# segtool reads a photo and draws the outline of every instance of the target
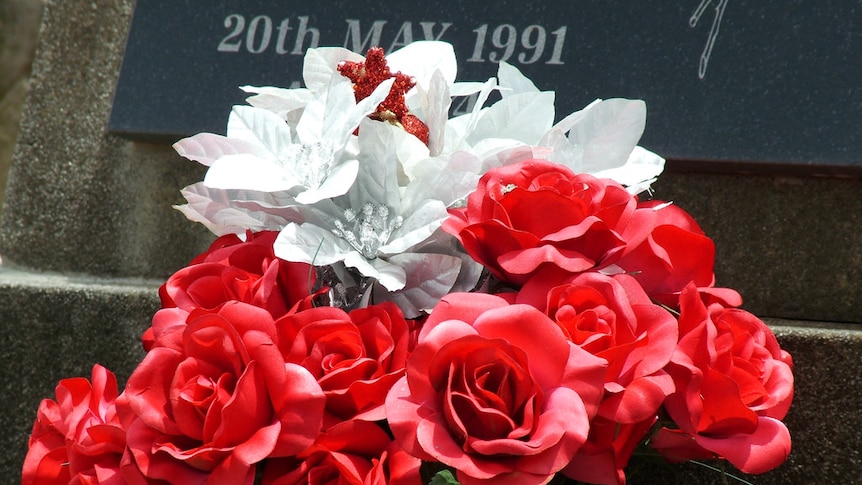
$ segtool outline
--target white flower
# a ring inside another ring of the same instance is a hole
[[[290,192],[300,204],[308,204],[345,193],[352,184],[358,171],[358,162],[355,157],[355,130],[359,124],[388,94],[392,81],[384,82],[368,97],[356,103],[351,83],[344,78],[332,80],[328,89],[319,93],[304,106],[295,127],[290,126],[285,120],[268,110],[251,106],[234,106],[228,121],[226,137],[203,133],[177,142],[174,148],[183,156],[210,165],[203,182],[211,189],[229,189],[265,192]]]
[[[389,124],[368,119],[361,123],[359,133],[359,152],[360,170],[354,186],[343,196],[303,208],[305,223],[290,223],[285,226],[275,243],[275,254],[285,260],[303,262],[319,266],[341,263],[378,282],[389,292],[401,292],[402,299],[411,301],[410,293],[417,299],[413,306],[422,311],[430,300],[436,301],[450,291],[458,280],[463,260],[458,255],[429,252],[431,239],[448,216],[447,206],[454,201],[433,188],[442,184],[449,187],[448,194],[461,194],[469,191],[479,181],[474,167],[459,167],[455,162],[432,180],[419,178],[400,188],[398,181],[398,164],[396,138],[400,129]],[[437,279],[408,280],[420,266],[429,267],[431,259],[438,270]]]
[[[473,112],[449,120],[446,125],[445,144],[440,156],[451,156],[455,153],[466,152],[482,161],[482,171],[523,160],[532,149],[533,156],[564,164],[576,172],[614,179],[636,193],[646,189],[663,170],[664,159],[637,145],[645,127],[646,107],[644,101],[621,99],[596,100],[583,109],[567,116],[555,125],[554,93],[541,91],[514,66],[501,61],[498,71],[498,80],[490,79],[479,93]],[[483,106],[493,89],[500,92],[501,100],[488,107]],[[407,174],[413,173],[414,167],[408,167]]]
[[[567,165],[572,171],[613,178],[635,193],[646,189],[663,168],[664,159],[636,145],[644,130],[646,110],[644,102],[619,99],[599,100],[555,123],[554,92],[541,91],[514,66],[500,62],[497,77],[483,82],[456,83],[457,64],[452,46],[441,42],[415,42],[385,57],[377,50],[368,59],[342,48],[308,49],[303,69],[304,89],[244,86],[250,106],[234,106],[228,121],[227,136],[200,134],[175,143],[178,153],[209,167],[203,182],[184,188],[187,204],[178,207],[189,219],[201,222],[216,234],[243,233],[247,230],[281,230],[274,249],[279,258],[330,268],[324,273],[348,287],[357,288],[364,298],[395,301],[406,315],[416,316],[432,307],[448,292],[470,290],[479,278],[482,267],[465,254],[453,237],[440,230],[450,207],[461,205],[486,170],[536,157]],[[449,119],[453,97],[473,95],[477,101],[469,113]],[[388,98],[396,79],[381,80],[384,60],[390,72],[411,76],[413,87],[401,77],[394,92],[405,97],[403,106],[398,96]],[[502,99],[486,107],[495,90]],[[356,93],[369,96],[356,102]]]

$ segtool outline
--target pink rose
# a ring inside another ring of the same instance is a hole
[[[421,485],[420,471],[421,461],[406,454],[379,425],[366,421],[352,420],[337,424],[321,434],[315,443],[295,457],[267,460],[261,483],[267,485],[335,484],[354,485]]]
[[[373,421],[385,419],[383,403],[390,388],[403,375],[411,338],[410,327],[397,306],[389,302],[347,312],[335,307],[317,307],[286,316],[276,322],[285,361],[304,366],[317,379],[327,398],[327,426],[340,421],[354,418]]]
[[[315,440],[321,429],[325,398],[314,377],[301,366],[285,362],[278,348],[274,320],[266,310],[245,303],[227,302],[216,311],[197,310],[188,314],[180,309],[162,309],[157,316],[163,320],[160,324],[173,330],[159,333],[158,345],[151,350],[131,376],[118,406],[128,424],[129,467],[136,468],[144,477],[179,483],[218,483],[253,484],[256,463],[268,457],[292,456],[306,448]],[[167,323],[171,316],[181,320],[173,324]]]
[[[115,403],[118,393],[116,378],[111,372],[97,364],[92,369],[91,382],[84,378],[61,379],[55,390],[57,401],[46,399],[41,402],[30,438],[28,451],[23,465],[22,484],[84,484],[121,485],[126,483],[120,474],[120,463],[126,440],[125,432],[117,415]]]
[[[620,423],[637,423],[655,415],[667,395],[674,391],[674,382],[664,370],[674,351],[678,337],[676,320],[668,311],[652,303],[637,281],[627,275],[608,276],[597,273],[584,273],[576,275],[552,275],[559,270],[542,272],[526,283],[515,300],[520,303],[527,303],[543,311],[559,325],[568,339],[592,354],[609,362],[604,379],[604,397],[599,409],[599,415],[609,420]]]
[[[790,453],[791,442],[788,430],[780,420],[787,414],[793,395],[792,358],[782,350],[770,329],[755,316],[741,309],[727,308],[717,303],[706,305],[694,284],[685,287],[680,296],[681,313],[679,319],[680,338],[677,350],[666,369],[676,383],[676,392],[666,399],[665,408],[680,430],[661,430],[652,441],[653,446],[673,462],[696,457],[721,456],[745,473],[763,473],[780,465]]]
[[[529,484],[545,483],[566,465],[587,437],[590,418],[595,414],[601,395],[605,363],[567,340],[558,326],[545,315],[529,305],[511,305],[501,298],[487,294],[455,293],[447,296],[433,309],[420,334],[418,346],[408,358],[406,375],[392,388],[386,401],[386,412],[394,437],[409,454],[426,461],[437,461],[456,469],[460,483]]]
[[[575,174],[565,166],[542,160],[530,160],[488,171],[480,180],[477,190],[468,196],[467,208],[452,210],[442,228],[460,240],[469,255],[485,266],[500,280],[520,285],[542,266],[555,266],[572,273],[608,266],[620,258],[627,250],[643,241],[653,227],[654,211],[637,209],[637,199],[615,182],[582,174]]]

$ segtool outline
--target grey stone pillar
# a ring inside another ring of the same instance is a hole
[[[0,380],[0,483],[20,483],[20,473],[30,431],[40,399],[54,397],[55,384],[65,377],[88,376],[93,363],[103,363],[123,381],[144,355],[138,339],[158,307],[157,285],[208,245],[213,236],[170,207],[183,201],[178,189],[201,178],[201,168],[177,156],[168,145],[139,144],[105,134],[105,130],[134,2],[130,0],[65,0],[46,3],[30,83],[30,94],[22,114],[0,225]],[[21,39],[9,38],[39,1],[0,1],[3,40],[0,51],[25,49]],[[0,67],[0,100],[26,71],[17,62]],[[11,88],[20,99],[21,88]]]

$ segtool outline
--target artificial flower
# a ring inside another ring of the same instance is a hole
[[[295,126],[291,126],[282,118],[268,110],[251,106],[234,106],[228,120],[226,137],[212,134],[201,134],[176,142],[175,147],[181,155],[209,166],[203,182],[208,188],[243,190],[275,193],[283,192],[295,197],[298,203],[307,204],[344,194],[352,184],[359,169],[352,144],[354,132],[362,119],[374,111],[376,107],[388,94],[393,82],[385,80],[367,97],[359,102],[355,101],[350,80],[335,77],[328,89],[318,97],[314,97],[304,108]]]
[[[394,383],[403,375],[410,344],[410,329],[399,308],[391,303],[387,302],[347,312],[339,308],[325,306],[309,309],[286,316],[276,322],[284,360],[304,367],[316,378],[326,397],[326,412],[325,427],[341,421],[356,419],[375,421],[386,419],[383,407],[386,395]]]
[[[420,483],[419,460],[406,454],[379,425],[366,421],[351,420],[340,423],[322,433],[314,444],[294,457],[270,460],[266,463],[261,480],[262,485],[296,485],[310,483],[332,483],[356,485],[414,485]]]
[[[121,485],[125,482],[120,473],[120,464],[126,444],[126,434],[116,410],[118,391],[116,377],[103,366],[94,365],[90,380],[83,378],[70,378],[61,380],[55,389],[56,401],[47,398],[41,402],[30,438],[22,474],[22,484],[28,485],[80,483],[110,485]]]
[[[670,360],[677,343],[677,322],[669,312],[653,303],[633,278],[624,274],[609,276],[594,272],[560,276],[558,269],[537,274],[524,285],[515,301],[529,304],[543,311],[559,325],[568,339],[594,355],[609,362],[604,381],[604,394],[599,410],[599,416],[616,423],[631,424],[643,421],[655,416],[666,396],[675,390],[673,381],[664,369]]]
[[[130,463],[126,466],[138,470],[146,477],[183,483],[253,483],[256,464],[268,457],[293,456],[312,444],[321,430],[325,398],[315,378],[302,366],[285,362],[276,344],[277,334],[273,318],[266,310],[242,302],[227,302],[215,311],[199,310],[188,313],[178,309],[162,309],[162,321],[154,321],[156,343],[129,379],[118,408],[126,415]],[[171,331],[160,331],[161,326],[169,327]]]
[[[228,301],[241,301],[266,309],[275,319],[295,310],[312,307],[314,269],[311,265],[285,261],[276,257],[272,246],[278,234],[274,230],[246,234],[245,242],[232,234],[222,236],[212,243],[209,249],[197,257],[185,267],[175,273],[159,288],[162,308],[177,307],[190,311],[196,308],[213,309]]]
[[[175,207],[219,236],[209,249],[169,278],[159,290],[162,305],[143,337],[145,356],[118,397],[115,378],[101,366],[94,367],[91,380],[66,378],[39,408],[23,470],[24,483],[129,483],[135,485],[186,483],[400,485],[434,483],[544,484],[569,479],[596,484],[625,485],[627,466],[637,447],[648,445],[671,462],[722,457],[745,473],[763,473],[781,464],[791,450],[789,432],[782,422],[793,396],[792,361],[763,322],[742,309],[738,292],[715,286],[714,245],[690,215],[675,205],[640,197],[663,170],[664,159],[637,144],[646,127],[646,104],[640,100],[600,99],[565,117],[555,111],[553,92],[541,90],[515,66],[499,61],[496,76],[481,82],[459,82],[453,45],[425,40],[387,54],[375,46],[364,56],[341,48],[310,48],[304,57],[302,89],[242,86],[251,97],[230,112],[226,135],[199,134],[174,144],[181,155],[209,167],[203,181],[181,190],[188,203]],[[466,97],[469,110],[450,118],[451,106]]]
[[[787,414],[793,395],[792,358],[780,346],[766,324],[752,314],[738,308],[727,308],[719,303],[705,305],[696,285],[690,284],[680,294],[679,342],[667,370],[676,383],[676,391],[666,399],[665,408],[679,429],[662,429],[651,444],[670,460],[677,461],[698,457],[722,457],[745,473],[762,473],[776,467],[788,457],[791,445],[789,432],[781,420]]]
[[[554,266],[571,273],[607,268],[647,237],[654,224],[653,211],[637,208],[637,199],[615,182],[572,172],[564,166],[544,160],[529,160],[488,171],[481,179],[477,188],[468,198],[467,208],[450,210],[452,217],[445,222],[443,229],[457,237],[471,256],[489,269],[494,276],[505,282],[521,285],[543,267]]]
[[[451,182],[445,192],[437,191],[422,177],[401,188],[398,183],[398,158],[393,148],[394,132],[401,130],[389,124],[368,119],[361,123],[359,135],[361,168],[354,186],[342,197],[307,207],[305,222],[287,224],[275,242],[275,254],[280,258],[317,265],[330,265],[341,263],[356,270],[364,277],[373,279],[389,291],[407,290],[407,273],[409,269],[428,264],[431,258],[440,278],[415,282],[424,294],[430,294],[434,303],[456,285],[463,259],[453,255],[427,252],[430,240],[448,217],[447,207],[474,183],[475,177],[468,171],[461,171],[452,165],[447,182]],[[415,310],[427,309],[420,301],[403,311],[410,317],[416,316]]]
[[[679,308],[679,294],[688,283],[692,282],[699,287],[701,292],[708,294],[730,306],[737,306],[741,304],[741,298],[734,290],[714,287],[715,277],[713,272],[715,249],[715,245],[690,215],[677,205],[657,200],[638,202],[638,208],[655,210],[656,219],[654,227],[646,239],[626,254],[616,265],[621,271],[633,275],[651,298],[672,308]]]
[[[503,299],[492,295],[465,293],[449,295],[439,303],[423,326],[417,347],[408,358],[406,375],[392,388],[386,401],[386,415],[396,439],[407,452],[426,461],[438,461],[455,469],[461,484],[494,483],[518,484],[545,483],[568,463],[587,437],[590,418],[596,414],[606,362],[590,354],[566,339],[559,327],[545,315],[529,305],[511,305]]]

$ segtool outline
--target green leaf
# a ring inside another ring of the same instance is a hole
[[[441,470],[434,475],[428,485],[459,485],[459,482],[449,470]]]

